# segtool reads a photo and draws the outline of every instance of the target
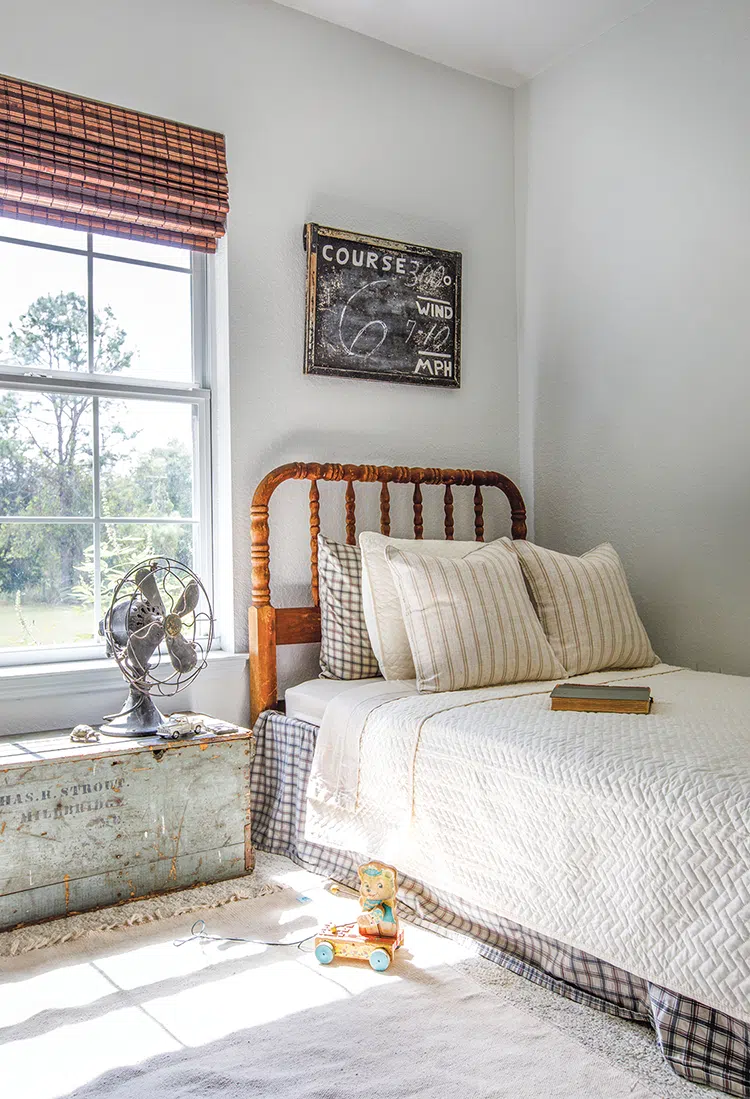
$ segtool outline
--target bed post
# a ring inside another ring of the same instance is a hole
[[[276,649],[276,610],[270,606],[258,607],[250,605],[248,614],[249,636],[250,709],[250,723],[252,728],[260,712],[276,707],[277,702]]]
[[[276,647],[276,612],[270,601],[270,563],[268,513],[268,497],[257,492],[251,510],[251,539],[252,603],[248,613],[251,728],[261,712],[277,705]]]

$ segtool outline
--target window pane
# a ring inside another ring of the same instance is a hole
[[[49,244],[86,250],[87,246],[87,235],[84,230],[68,229],[51,224],[24,221],[19,219],[2,217],[0,221],[0,235]]]
[[[93,516],[92,402],[90,397],[0,389],[0,516],[17,515],[64,517]]]
[[[94,252],[152,262],[190,269],[191,253],[185,249],[150,243],[125,237],[94,234],[93,239],[93,246]]]
[[[192,567],[194,559],[194,533],[196,528],[191,524],[136,524],[104,523],[101,529],[101,550],[102,572],[101,603],[103,614],[109,608],[116,583],[135,565],[157,556],[166,556]]]
[[[87,277],[85,256],[43,250],[25,246],[0,242],[0,367],[4,363],[25,367],[28,371],[47,372],[57,370],[88,371]]]
[[[91,642],[94,636],[93,600],[88,600],[85,588],[86,564],[93,556],[93,526],[89,524],[0,523],[0,648],[70,645],[79,642]]]
[[[129,355],[127,362],[121,361],[118,369],[128,375],[172,382],[190,382],[192,377],[191,280],[189,273],[166,271],[108,260],[96,259],[94,263],[94,303],[97,316],[111,318],[123,336],[123,344]],[[104,367],[97,362],[96,370]]]
[[[185,518],[193,517],[193,405],[160,401],[100,399],[100,460],[101,512],[103,516]]]

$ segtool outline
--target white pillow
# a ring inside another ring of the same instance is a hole
[[[442,692],[528,681],[552,680],[566,674],[552,650],[529,598],[520,564],[505,538],[476,549],[460,560],[424,556],[388,546],[385,551],[398,590],[420,692]]]
[[[391,546],[424,556],[452,559],[462,558],[481,547],[482,543],[473,541],[421,540],[388,537],[374,532],[363,532],[358,536],[362,559],[362,593],[365,622],[372,647],[385,680],[414,680],[416,675],[396,585],[385,555],[386,546]]]

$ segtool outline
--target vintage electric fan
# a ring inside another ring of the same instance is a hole
[[[110,606],[99,626],[99,631],[106,640],[108,656],[113,656],[129,685],[128,698],[118,714],[106,716],[101,732],[110,736],[133,737],[155,734],[165,720],[150,696],[169,697],[189,686],[206,665],[206,658],[213,636],[213,618],[209,598],[200,580],[187,565],[166,557],[157,557],[136,565],[115,586]]]

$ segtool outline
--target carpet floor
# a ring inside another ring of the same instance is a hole
[[[407,924],[405,944],[388,972],[378,974],[359,962],[338,962],[320,967],[306,938],[325,920],[345,921],[357,911],[355,900],[328,892],[320,879],[279,858],[260,855],[256,879],[276,891],[146,923],[96,928],[74,938],[3,959],[0,1004],[0,1076],[4,1093],[30,1099],[178,1099],[195,1096],[229,1099],[342,1099],[376,1092],[380,1099],[621,1099],[707,1099],[715,1093],[678,1081],[658,1060],[647,1031],[609,1019],[606,1042],[576,1006],[556,997],[576,1021],[570,1028],[548,1008],[547,993],[478,959],[460,944]],[[265,940],[258,943],[189,939],[194,920],[203,919],[210,934]],[[612,1036],[622,1026],[629,1036],[622,1045]],[[519,981],[531,991],[525,1002],[515,985]]]

